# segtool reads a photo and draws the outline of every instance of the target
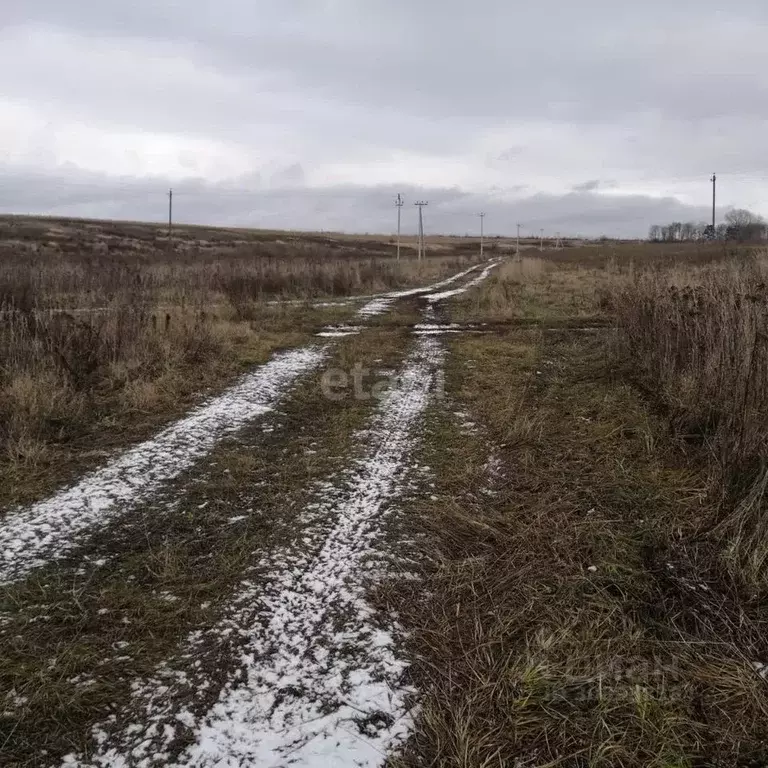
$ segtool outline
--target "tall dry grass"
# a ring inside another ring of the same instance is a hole
[[[397,768],[431,765],[472,766],[729,766],[766,765],[766,689],[760,666],[765,656],[766,608],[750,599],[759,589],[765,542],[764,488],[766,351],[755,347],[766,323],[762,260],[649,266],[617,258],[603,264],[508,267],[483,286],[487,311],[504,311],[504,303],[527,302],[509,311],[549,318],[571,311],[596,283],[604,299],[603,310],[618,315],[622,368],[611,354],[613,329],[584,334],[567,330],[579,314],[552,333],[514,321],[494,334],[458,335],[451,343],[445,390],[462,405],[455,422],[450,409],[437,412],[428,432],[426,461],[437,482],[409,517],[425,524],[423,543],[409,561],[425,566],[427,586],[415,579],[412,590],[398,583],[391,598],[405,624],[414,659],[413,675],[420,694],[418,724]],[[627,370],[661,404],[678,434],[701,445],[684,456],[661,414],[622,376]],[[462,427],[465,408],[482,428],[474,436]],[[578,295],[575,306],[564,292],[553,309],[554,292],[571,288]],[[722,551],[731,574],[750,590],[737,590],[720,557]]]
[[[233,296],[254,300],[288,298],[295,299],[344,296],[377,292],[404,287],[445,274],[471,262],[475,254],[447,252],[420,261],[410,256],[397,261],[393,256],[317,246],[297,248],[279,244],[177,251],[159,249],[102,254],[89,251],[66,253],[45,249],[35,252],[22,249],[3,253],[0,262],[0,309],[81,309],[107,306],[113,302],[182,304],[226,301]]]
[[[26,476],[36,468],[54,464],[62,448],[97,437],[96,433],[127,429],[150,414],[171,416],[194,392],[219,385],[242,368],[242,360],[260,360],[273,349],[301,341],[318,311],[285,302],[379,292],[426,282],[462,268],[472,256],[448,250],[419,262],[407,251],[399,262],[389,244],[329,240],[313,236],[248,240],[223,237],[214,232],[181,232],[172,248],[145,225],[121,225],[113,232],[108,224],[80,223],[73,227],[10,228],[0,244],[0,483],[8,467],[17,467],[16,476]]]
[[[528,325],[589,325],[602,322],[600,302],[606,285],[614,280],[610,269],[580,266],[548,258],[549,254],[532,256],[525,255],[504,262],[492,272],[481,290],[470,292],[450,310],[452,318],[460,321]]]
[[[43,314],[16,311],[0,320],[0,459],[23,464],[36,463],[44,459],[51,443],[65,444],[87,435],[94,424],[118,412],[125,415],[172,404],[173,397],[187,391],[183,383],[185,377],[195,376],[196,368],[208,366],[212,371],[233,352],[230,324],[193,311],[184,313],[156,313],[124,303],[110,312],[80,318],[67,313]],[[202,382],[208,377],[198,374]]]
[[[667,411],[673,431],[682,439],[702,445],[711,459],[712,492],[721,513],[714,531],[723,538],[727,568],[740,581],[763,591],[768,585],[768,333],[768,260],[765,255],[734,257],[705,266],[647,271],[618,287],[612,298],[624,354],[639,381]]]

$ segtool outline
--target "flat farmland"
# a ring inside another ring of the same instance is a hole
[[[768,435],[768,261],[762,251],[716,244],[568,243],[569,247],[487,240],[482,261],[476,238],[433,238],[422,261],[408,238],[398,261],[392,237],[176,227],[173,235],[153,224],[14,218],[0,220],[0,764],[19,766],[464,766],[748,766],[768,762],[765,455]]]

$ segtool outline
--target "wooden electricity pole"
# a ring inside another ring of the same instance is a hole
[[[399,192],[395,204],[397,208],[397,260],[400,261],[400,251],[401,245],[400,241],[401,237],[401,210],[404,204],[404,201]]]
[[[424,201],[417,201],[414,205],[419,208],[419,243],[418,256],[419,260],[425,257],[424,228],[423,230],[423,207],[428,205],[428,202]]]
[[[171,187],[168,194],[169,201],[168,218],[168,244],[169,250],[172,246],[172,210],[173,192]]]

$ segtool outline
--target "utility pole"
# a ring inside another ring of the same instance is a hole
[[[169,250],[172,246],[172,207],[173,193],[171,188],[168,193],[169,201],[168,226],[168,244]]]
[[[404,201],[399,192],[395,204],[397,208],[397,260],[400,261],[400,251],[401,243],[400,245],[401,229],[401,210],[404,204]]]
[[[520,246],[519,242],[520,238],[520,234],[521,224],[518,223],[517,226],[516,252],[516,256],[519,260],[520,254]]]
[[[419,240],[418,257],[420,261],[425,255],[424,233],[423,224],[423,207],[428,205],[428,201],[418,201],[413,204],[419,208]]]
[[[714,240],[716,229],[715,231],[716,213],[716,175],[714,172],[711,178],[712,186],[712,236]]]
[[[478,214],[480,218],[480,258],[483,259],[484,241],[484,218],[486,214],[482,212]]]
[[[544,248],[543,241],[544,243],[544,231],[543,227],[540,231],[540,252],[543,252]]]

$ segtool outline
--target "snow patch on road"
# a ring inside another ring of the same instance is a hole
[[[327,326],[315,335],[319,337],[326,337],[330,338],[350,336],[359,334],[363,330],[361,326],[337,325],[339,326]]]
[[[445,279],[429,286],[389,293],[375,298],[366,304],[358,310],[358,316],[363,317],[373,317],[384,313],[389,310],[398,299],[425,294],[451,284],[478,269],[481,265],[475,265],[471,267]]]
[[[366,585],[371,577],[370,557],[376,554],[383,523],[404,487],[409,468],[407,460],[417,441],[414,431],[432,397],[444,350],[434,338],[420,338],[394,389],[389,391],[368,428],[355,435],[363,452],[335,485],[327,484],[304,513],[308,526],[294,546],[270,555],[257,570],[264,570],[267,577],[244,583],[224,619],[211,631],[190,636],[192,647],[204,637],[238,637],[243,641],[238,670],[225,684],[214,706],[202,717],[195,717],[182,703],[211,681],[190,682],[185,673],[162,666],[156,678],[136,687],[139,708],[147,716],[110,737],[102,727],[95,729],[95,754],[88,758],[67,757],[64,764],[83,766],[195,766],[341,768],[381,765],[389,751],[406,737],[410,724],[408,697],[413,692],[402,683],[406,664],[396,656],[393,634],[377,624],[375,612],[366,602]],[[174,762],[170,750],[178,731],[188,746]],[[172,699],[168,693],[174,682],[191,687]],[[194,660],[194,651],[181,658]]]
[[[460,287],[451,290],[430,294],[425,297],[428,302],[432,303],[459,295],[476,286],[483,282],[488,277],[490,273],[500,262],[496,261],[488,264],[480,274]]]
[[[433,323],[435,324],[419,324],[414,326],[413,333],[417,335],[431,335],[454,334],[471,333],[478,334],[487,333],[487,331],[481,330],[474,325],[444,324]]]
[[[80,482],[29,508],[10,513],[0,524],[0,584],[23,578],[34,569],[71,552],[87,532],[97,524],[102,525],[134,505],[145,500],[163,484],[173,479],[210,451],[218,441],[236,431],[255,418],[271,411],[300,376],[318,367],[327,355],[327,347],[308,347],[278,354],[270,361],[242,379],[239,383],[163,431],[153,439],[139,444],[102,468],[84,477]]]
[[[367,318],[377,316],[383,314],[389,310],[396,301],[398,297],[390,296],[375,299],[367,303],[358,310],[357,317]]]

